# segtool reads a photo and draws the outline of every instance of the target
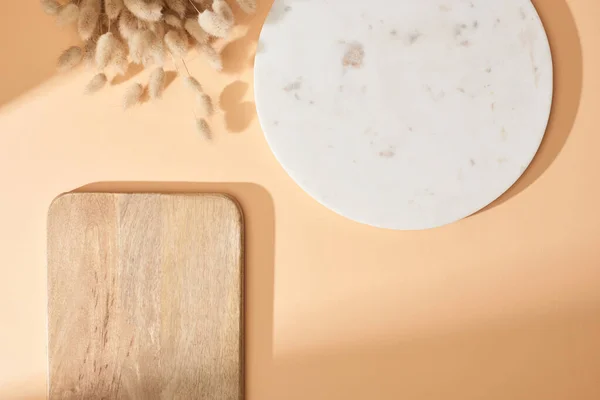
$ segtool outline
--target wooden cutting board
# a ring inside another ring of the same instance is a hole
[[[234,201],[226,196],[206,194],[188,195],[88,193],[62,195],[50,206],[48,226],[49,398],[54,399],[184,399],[237,400],[243,398],[243,225],[241,212]]]

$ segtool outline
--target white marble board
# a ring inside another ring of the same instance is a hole
[[[276,0],[260,36],[255,65],[255,93],[260,122],[275,156],[294,180],[314,198],[337,213],[366,224],[393,229],[424,229],[444,225],[468,216],[489,204],[514,184],[532,160],[544,136],[552,101],[552,63],[549,44],[539,16],[529,0],[377,0],[350,2],[346,0]]]

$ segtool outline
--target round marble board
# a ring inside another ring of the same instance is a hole
[[[444,225],[468,216],[489,204],[514,184],[532,160],[544,136],[552,101],[552,63],[549,45],[543,26],[530,0],[377,0],[350,2],[346,0],[276,0],[260,36],[255,65],[255,89],[258,114],[268,142],[279,161],[294,180],[315,199],[341,215],[366,224],[393,229],[424,229]]]

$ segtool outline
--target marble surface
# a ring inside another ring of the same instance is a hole
[[[278,160],[293,179],[314,198],[337,213],[362,223],[393,229],[426,229],[450,223],[480,210],[505,192],[522,174],[536,153],[545,132],[552,100],[552,63],[549,44],[542,24],[530,0],[373,0],[349,4],[346,0],[276,0],[260,36],[255,65],[255,91],[259,118],[269,144]]]

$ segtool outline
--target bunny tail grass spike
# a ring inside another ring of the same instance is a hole
[[[123,0],[104,0],[104,6],[105,12],[109,19],[112,21],[116,20],[119,16],[124,7],[124,5]]]
[[[197,94],[203,94],[204,92],[201,85],[196,78],[195,78],[191,76],[188,76],[184,78],[184,82],[186,86]]]
[[[187,9],[187,1],[185,0],[165,0],[165,2],[168,8],[175,12],[181,19],[185,17]]]
[[[177,15],[169,13],[170,14],[165,14],[164,19],[165,23],[169,26],[177,29],[181,29],[183,26],[183,22]]]
[[[97,45],[95,55],[96,64],[99,69],[103,69],[107,67],[113,55],[119,44],[117,39],[114,36],[112,32],[107,32],[98,38]]]
[[[147,23],[149,29],[161,40],[164,38],[166,29],[165,27],[165,23],[162,21],[158,21],[160,22],[151,22]]]
[[[159,67],[159,68],[154,69],[149,78],[148,88],[150,97],[153,99],[157,99],[161,98],[165,83],[165,72],[163,68]]]
[[[231,28],[234,24],[234,17],[233,12],[229,5],[223,0],[214,0],[212,7],[214,12],[218,15],[228,24],[229,24]]]
[[[201,118],[196,118],[196,129],[199,134],[205,139],[207,140],[211,140],[211,138],[212,134],[209,126],[205,119]]]
[[[100,17],[101,11],[101,0],[83,0],[80,4],[80,9],[78,23],[78,28],[79,34],[82,40],[86,41],[92,37],[95,31]]]
[[[220,38],[225,38],[229,35],[232,25],[229,23],[216,13],[209,10],[205,10],[205,11],[198,15],[198,22],[200,26],[204,31],[213,36]]]
[[[227,38],[235,25],[234,14],[230,6],[235,1],[246,14],[256,12],[256,0],[38,0],[44,12],[55,17],[57,25],[73,25],[83,44],[70,47],[61,53],[57,61],[59,71],[67,71],[82,63],[96,70],[84,89],[86,94],[94,93],[105,87],[117,76],[126,74],[131,63],[138,64],[149,72],[148,85],[132,84],[123,94],[123,107],[128,108],[145,99],[146,92],[149,98],[156,99],[161,98],[166,86],[166,78],[170,72],[165,71],[165,60],[169,55],[173,60],[176,76],[181,77],[192,93],[194,114],[198,129],[205,137],[210,137],[210,128],[206,120],[214,114],[215,107],[211,98],[203,90],[199,81],[191,76],[185,61],[189,49],[193,47],[206,58],[209,65],[216,71],[224,70],[221,55],[211,45],[212,38]]]
[[[138,21],[136,17],[127,9],[123,9],[120,14],[118,25],[118,30],[123,39],[130,40],[133,35],[139,30],[138,25]]]
[[[63,71],[69,70],[73,68],[80,63],[83,57],[83,51],[80,47],[76,46],[72,46],[63,52],[60,56],[58,60],[58,70]]]
[[[189,45],[188,40],[185,33],[174,30],[170,30],[164,37],[164,41],[169,51],[175,56],[184,57],[187,53]]]
[[[211,99],[207,94],[203,93],[198,93],[196,96],[196,101],[195,108],[197,115],[204,118],[208,117],[212,115],[214,111],[213,105]]]
[[[92,66],[95,65],[95,58],[96,44],[93,40],[89,40],[85,42],[83,50],[83,57],[82,61],[88,66]]]
[[[61,7],[58,13],[56,22],[60,26],[68,25],[78,20],[79,14],[79,7],[73,3],[69,3]]]
[[[44,12],[49,15],[58,15],[60,8],[61,10],[61,6],[57,1],[53,0],[41,0],[41,5]]]
[[[193,18],[187,18],[184,23],[184,27],[188,34],[199,44],[207,44],[209,39],[208,35],[200,26],[197,20]]]
[[[237,2],[239,6],[242,10],[243,11],[248,14],[254,14],[256,11],[256,0],[237,0]]]
[[[232,27],[236,19],[233,16],[233,12],[227,3],[223,0],[214,0],[213,5],[213,11]]]
[[[162,10],[163,6],[159,0],[124,0],[125,7],[133,14],[138,18],[145,21],[154,22],[159,21],[162,17]]]
[[[115,46],[112,52],[112,55],[109,62],[109,68],[112,68],[117,75],[125,75],[129,67],[129,63],[126,45],[122,42],[115,38]]]
[[[157,36],[154,32],[147,30],[135,35],[133,40],[130,41],[130,56],[134,62],[141,63],[146,67],[154,65],[162,66],[164,62],[165,51],[162,39]],[[141,59],[137,61],[134,59],[141,55]]]
[[[144,89],[142,85],[138,83],[135,83],[129,87],[126,91],[123,100],[123,108],[126,109],[130,108],[135,105],[140,101],[144,91]]]
[[[89,95],[95,93],[104,87],[107,82],[107,78],[105,74],[104,73],[100,73],[96,75],[95,75],[86,86],[84,93]]]
[[[130,57],[134,63],[141,64],[143,60],[145,55],[148,53],[151,46],[155,40],[155,34],[149,30],[142,31],[135,31],[129,41],[129,45]]]

